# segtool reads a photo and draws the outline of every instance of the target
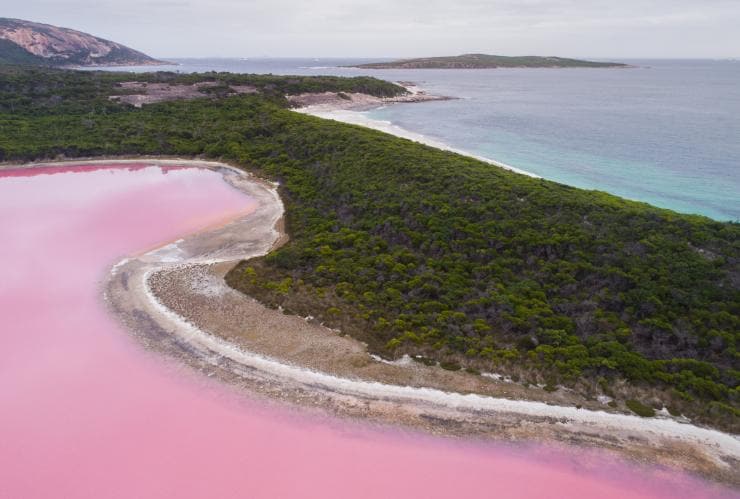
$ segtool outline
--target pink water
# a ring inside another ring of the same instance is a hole
[[[592,452],[454,442],[395,431],[379,431],[337,422],[319,421],[261,405],[146,352],[106,313],[99,286],[110,266],[120,259],[249,210],[252,201],[226,184],[218,174],[205,170],[131,165],[106,168],[56,168],[0,172],[0,498],[66,497],[78,498],[299,497],[346,498],[381,497],[490,497],[513,498],[732,497],[734,493],[677,473],[629,465]]]

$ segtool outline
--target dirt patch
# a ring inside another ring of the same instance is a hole
[[[227,85],[219,81],[199,82],[191,85],[181,84],[153,83],[133,81],[118,83],[122,94],[109,96],[109,99],[139,107],[148,104],[176,100],[185,100],[215,96],[225,96],[256,93],[260,92],[256,87],[248,85]],[[332,110],[367,110],[390,103],[439,101],[453,99],[449,97],[431,95],[410,83],[406,82],[407,94],[394,97],[383,98],[361,93],[326,92],[320,93],[306,93],[285,96],[291,106],[295,108],[309,108],[313,111]]]
[[[142,105],[175,100],[186,100],[209,97],[208,89],[223,88],[222,94],[227,95],[249,94],[258,92],[257,88],[249,85],[239,85],[225,86],[219,82],[201,82],[190,85],[182,85],[162,83],[133,82],[122,82],[118,86],[125,93],[121,95],[114,95],[109,97],[111,100],[132,105],[136,107],[142,107]]]

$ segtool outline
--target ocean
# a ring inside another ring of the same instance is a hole
[[[552,180],[578,187],[603,191],[685,213],[701,214],[717,220],[740,222],[740,61],[686,60],[619,60],[634,66],[626,69],[524,69],[460,70],[363,70],[336,66],[378,60],[360,59],[175,59],[178,65],[159,68],[183,72],[204,71],[355,76],[370,75],[389,80],[415,82],[430,93],[451,96],[459,99],[418,104],[396,104],[362,113],[353,119],[397,129],[403,129],[458,150],[497,161]],[[153,70],[149,66],[132,71]]]

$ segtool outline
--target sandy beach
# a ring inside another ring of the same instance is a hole
[[[499,161],[470,153],[450,146],[440,141],[403,128],[388,121],[372,119],[366,115],[365,111],[389,105],[405,103],[419,103],[455,99],[451,97],[429,95],[417,85],[407,82],[397,82],[406,88],[409,94],[398,98],[380,98],[363,94],[346,94],[349,99],[339,97],[336,93],[312,94],[290,97],[290,102],[296,107],[292,110],[300,113],[360,126],[384,132],[402,138],[476,159],[498,167],[535,178],[541,178],[537,175]]]
[[[275,186],[226,165],[193,161],[187,164],[221,171],[226,181],[258,201],[253,213],[115,264],[103,291],[110,308],[146,347],[175,358],[210,377],[215,377],[268,400],[279,400],[298,407],[384,425],[401,425],[440,435],[514,441],[574,444],[610,450],[640,462],[666,465],[734,485],[740,484],[736,471],[740,461],[740,441],[736,436],[682,422],[669,416],[645,418],[604,410],[596,401],[576,409],[576,398],[563,389],[553,394],[500,380],[425,366],[405,358],[391,363],[371,356],[363,344],[307,319],[267,308],[228,287],[222,277],[237,261],[265,254],[287,239],[281,230],[283,207]]]

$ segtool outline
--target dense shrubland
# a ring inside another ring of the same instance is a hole
[[[286,103],[284,96],[312,92],[358,92],[380,97],[394,97],[407,92],[403,87],[370,77],[345,78],[332,76],[285,76],[249,74],[217,73],[184,74],[169,72],[160,72],[137,74],[120,72],[72,71],[48,69],[37,69],[0,65],[0,112],[28,115],[38,114],[113,113],[129,111],[126,107],[111,101],[108,96],[128,93],[125,89],[115,86],[120,82],[135,81],[151,83],[190,84],[203,81],[218,82],[218,88],[226,88],[230,85],[248,85],[256,87],[265,99]]]
[[[137,75],[137,79],[191,82],[206,79],[260,86],[263,94],[158,104],[136,109],[107,101],[116,82],[132,78],[115,74],[6,70],[0,73],[0,155],[5,161],[104,155],[189,155],[225,160],[279,181],[286,206],[290,243],[267,257],[239,264],[228,276],[229,284],[287,312],[311,316],[367,342],[373,350],[388,357],[408,353],[451,368],[481,371],[515,372],[530,382],[595,387],[600,393],[613,394],[614,387],[627,385],[689,415],[737,431],[740,372],[737,340],[740,333],[740,225],[673,213],[599,192],[581,190],[504,171],[487,164],[373,131],[290,112],[281,93],[311,90],[354,91],[357,85],[383,96],[394,87],[369,79],[207,75]]]

